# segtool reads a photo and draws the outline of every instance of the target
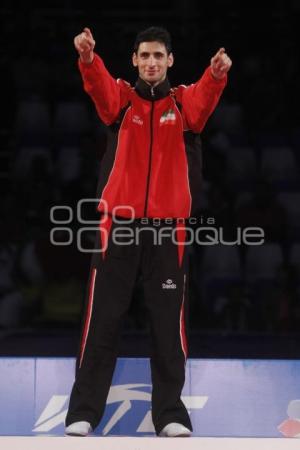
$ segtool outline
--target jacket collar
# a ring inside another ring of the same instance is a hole
[[[139,77],[136,83],[135,88],[136,91],[139,96],[147,100],[153,101],[162,99],[168,95],[171,89],[171,87],[168,79],[167,78],[159,84],[157,86],[153,87],[147,83]]]

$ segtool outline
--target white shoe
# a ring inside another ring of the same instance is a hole
[[[175,423],[170,423],[165,426],[159,434],[159,437],[190,437],[191,435],[191,430],[190,430],[182,424],[174,422]]]
[[[66,435],[75,436],[87,436],[92,430],[92,428],[89,422],[83,421],[78,421],[80,422],[75,422],[71,424],[65,428],[65,433]]]

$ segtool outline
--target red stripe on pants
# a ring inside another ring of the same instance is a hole
[[[85,323],[83,336],[81,345],[80,360],[79,367],[81,367],[82,362],[86,344],[87,339],[89,330],[92,312],[93,307],[94,295],[94,290],[97,271],[94,267],[92,273],[89,290],[89,299],[88,304],[86,321]]]

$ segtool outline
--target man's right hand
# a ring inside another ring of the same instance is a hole
[[[83,32],[78,35],[74,38],[74,45],[80,56],[81,61],[84,63],[92,63],[92,62],[94,58],[94,52],[93,52],[95,45],[95,41],[91,32],[89,28],[85,27],[87,28],[84,28]]]

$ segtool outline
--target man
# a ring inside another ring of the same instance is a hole
[[[66,422],[66,434],[85,436],[98,425],[103,414],[117,357],[117,344],[121,319],[129,307],[137,276],[142,277],[146,305],[149,311],[152,341],[151,369],[152,381],[152,420],[158,436],[190,436],[192,429],[190,418],[180,396],[184,384],[187,353],[184,318],[186,305],[187,265],[185,220],[190,217],[196,202],[199,173],[197,162],[200,156],[193,149],[195,136],[201,132],[209,116],[213,111],[225,86],[231,62],[223,47],[216,53],[201,79],[194,84],[171,89],[166,72],[174,63],[169,32],[161,28],[152,27],[139,33],[135,42],[132,63],[138,70],[138,79],[134,88],[122,80],[115,80],[108,72],[99,56],[94,51],[95,41],[89,28],[74,38],[74,43],[80,57],[79,66],[85,89],[94,102],[99,116],[108,128],[107,150],[102,161],[98,190],[100,200],[99,207],[102,217],[96,240],[96,247],[99,251],[93,255],[86,306],[86,313],[76,371],[76,379],[72,390]],[[125,243],[127,234],[135,238]],[[157,227],[156,218],[162,221]]]

